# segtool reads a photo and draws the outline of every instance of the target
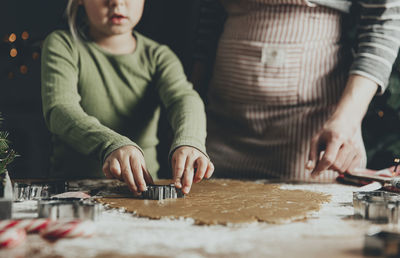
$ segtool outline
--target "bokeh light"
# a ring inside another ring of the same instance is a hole
[[[11,43],[15,42],[16,38],[16,34],[15,33],[11,33],[8,38],[8,41]]]
[[[33,52],[32,54],[32,58],[33,60],[37,60],[40,56],[41,55],[37,52]]]
[[[25,65],[21,65],[20,68],[20,73],[22,74],[26,74],[28,71],[28,67]]]
[[[17,49],[16,48],[12,48],[10,51],[10,56],[12,57],[16,57],[18,53]]]
[[[23,31],[25,32],[22,32],[21,37],[23,40],[27,40],[29,37],[29,33],[27,31]]]

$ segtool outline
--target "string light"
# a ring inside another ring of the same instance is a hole
[[[33,60],[37,60],[39,57],[40,56],[38,52],[33,52],[32,54],[32,58]]]
[[[26,74],[28,70],[28,67],[25,65],[21,65],[20,68],[20,73],[22,74]]]
[[[27,31],[23,31],[25,32],[22,32],[21,37],[23,40],[27,40],[29,37],[29,33]]]
[[[395,158],[394,160],[395,164],[394,173],[398,172],[397,171],[397,168],[400,162],[400,158]]]
[[[384,112],[381,110],[379,111],[378,112],[378,116],[382,118],[384,116]]]
[[[15,42],[16,38],[17,38],[15,33],[11,33],[9,37],[8,36],[8,41],[11,43]]]
[[[18,53],[17,49],[16,48],[12,48],[10,51],[10,56],[12,57],[16,57]]]

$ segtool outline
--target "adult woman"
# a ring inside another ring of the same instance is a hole
[[[213,75],[208,94],[208,131],[207,148],[216,168],[215,176],[227,177],[266,178],[330,181],[336,177],[335,171],[342,172],[365,166],[366,157],[361,135],[361,122],[370,101],[377,91],[383,92],[399,47],[399,26],[400,0],[360,0],[352,6],[350,1],[342,0],[329,1],[321,0],[223,0],[223,4],[228,15],[219,42]],[[353,60],[349,46],[342,44],[342,25],[343,13],[358,13],[360,18],[358,50]]]

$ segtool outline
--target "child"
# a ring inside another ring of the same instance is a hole
[[[99,178],[103,176],[124,180],[134,194],[147,190],[145,185],[151,183],[159,167],[156,159],[157,127],[160,112],[159,105],[163,104],[174,133],[170,156],[175,186],[182,189],[185,194],[189,192],[193,181],[197,182],[212,175],[214,168],[205,152],[206,122],[203,103],[186,78],[179,61],[170,49],[151,40],[133,30],[139,21],[143,12],[144,0],[70,0],[67,7],[67,13],[70,31],[55,31],[48,36],[44,43],[42,57],[42,94],[44,118],[53,136],[52,177],[73,179],[80,178]]]

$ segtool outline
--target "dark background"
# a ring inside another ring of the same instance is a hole
[[[3,0],[0,12],[0,110],[5,120],[3,129],[9,131],[13,148],[21,155],[9,168],[10,173],[13,178],[48,178],[49,160],[49,154],[51,150],[50,137],[42,118],[40,91],[40,52],[41,44],[46,35],[57,28],[66,28],[66,22],[63,15],[67,0]],[[142,20],[138,26],[137,30],[161,43],[169,45],[181,59],[188,75],[192,64],[193,41],[197,16],[198,0],[148,0],[146,4]],[[400,72],[398,62],[394,68],[389,89],[383,96],[375,98],[364,121],[364,137],[367,149],[369,160],[368,166],[372,168],[383,168],[393,164],[393,158],[400,154],[400,121],[399,117],[400,99]],[[168,151],[169,137],[166,123],[163,119],[160,124],[161,129],[160,160],[162,167],[167,167],[166,155]],[[16,41],[9,43],[8,38],[11,33],[15,33],[17,37]],[[11,48],[16,48],[18,52],[17,57],[10,57]],[[25,40],[21,39],[21,34],[25,31],[29,33],[29,38]],[[162,170],[161,176],[168,176],[169,170]]]

